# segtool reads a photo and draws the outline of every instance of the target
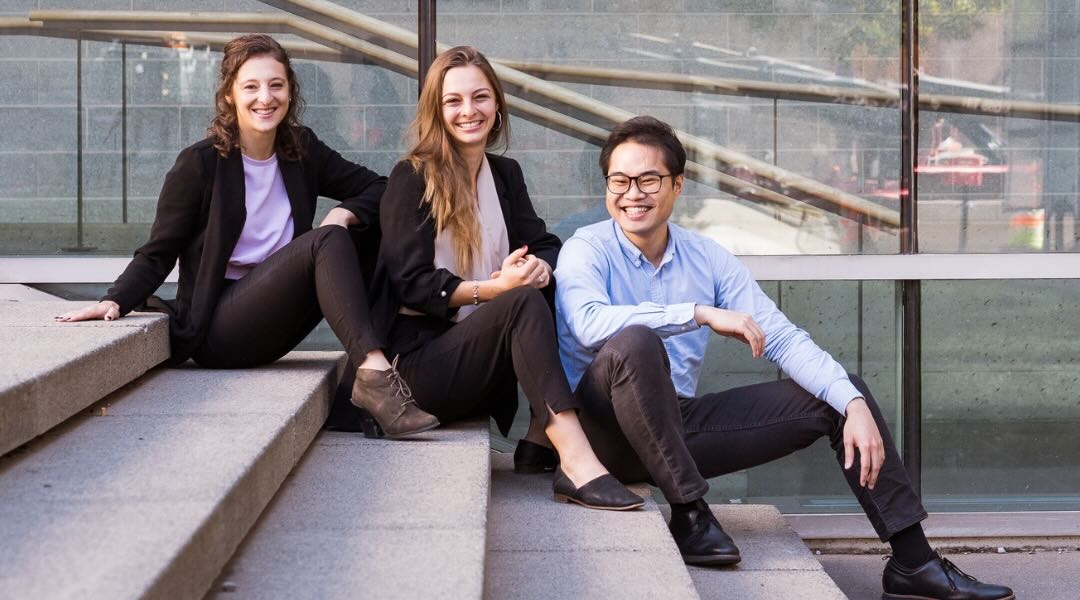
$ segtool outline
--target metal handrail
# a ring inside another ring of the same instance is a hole
[[[42,22],[42,29],[93,29],[135,30],[156,29],[177,31],[216,32],[224,31],[232,32],[290,33],[347,53],[355,53],[362,57],[364,63],[377,65],[407,76],[416,77],[417,63],[415,59],[317,23],[287,14],[263,13],[196,13],[140,11],[91,11],[39,10],[29,12],[29,20]]]
[[[784,83],[767,81],[568,65],[558,65],[497,59],[504,65],[546,80],[567,83],[577,83],[710,94],[766,98],[780,100],[840,104],[867,107],[895,108],[900,106],[900,93],[851,87]],[[1080,121],[1080,105],[1076,105],[981,97],[926,93],[920,93],[919,108],[930,111],[1073,122]]]
[[[676,131],[692,160],[720,171],[744,169],[751,173],[759,186],[794,199],[825,204],[836,212],[862,215],[864,224],[899,227],[899,212],[819,182],[682,131]],[[538,97],[561,108],[567,108],[601,126],[610,127],[633,117],[634,113],[604,103],[502,64],[495,62],[493,67],[506,88],[521,97]],[[386,40],[416,48],[419,43],[412,32],[342,7],[326,0],[262,0],[264,3],[334,28]],[[436,44],[438,52],[450,48],[445,44]]]
[[[156,29],[268,31],[296,34],[345,52],[361,54],[365,60],[415,78],[416,60],[350,34],[363,35],[380,42],[406,46],[416,46],[416,36],[408,31],[322,0],[275,0],[269,3],[303,15],[254,13],[199,13],[119,11],[31,11],[29,19],[43,23],[38,31],[58,29]],[[680,137],[696,165],[691,165],[688,175],[746,198],[790,205],[789,197],[860,215],[871,225],[899,226],[899,215],[896,211],[684,132],[679,131]],[[633,113],[606,104],[496,62],[495,67],[511,94],[538,98],[548,104],[569,108],[596,123],[611,126],[632,117]],[[732,169],[747,170],[757,181],[747,182],[723,172]],[[576,123],[571,129],[581,134],[582,127]],[[315,16],[319,23],[308,19]]]
[[[255,23],[259,26],[273,28],[280,33],[295,33],[331,42],[336,48],[311,43],[285,41],[283,45],[291,52],[297,51],[310,58],[339,61],[358,62],[356,52],[362,55],[370,49],[371,44],[362,40],[342,40],[339,30],[308,22],[302,27],[295,27],[297,18],[287,15],[229,13],[226,19],[217,19],[218,14],[144,12],[140,13],[108,11],[33,11],[29,16],[42,24],[34,27],[36,34],[52,34],[58,37],[74,37],[75,31],[84,31],[84,38],[109,39],[172,46],[182,43],[206,45],[218,50],[232,37],[211,35],[205,32],[222,28],[234,30],[237,23]],[[770,189],[739,178],[707,165],[691,161],[687,166],[687,175],[695,180],[748,200],[764,202],[805,213],[818,214],[817,209]],[[508,103],[515,114],[597,145],[602,144],[608,131],[568,115],[509,94]],[[415,60],[387,61],[385,55],[375,62],[402,74],[416,76]],[[159,31],[112,29],[81,29],[88,26],[102,26],[114,28],[145,26],[163,28]],[[168,30],[178,26],[187,26],[202,33],[182,33]]]

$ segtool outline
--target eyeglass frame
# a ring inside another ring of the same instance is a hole
[[[680,175],[673,173],[665,174],[661,174],[653,172],[646,172],[633,177],[619,173],[604,176],[606,189],[609,193],[620,195],[628,193],[632,185],[637,186],[640,192],[646,194],[651,194],[659,192],[662,188],[664,178],[669,177],[674,178]],[[647,191],[641,188],[640,177],[659,177],[660,184],[655,190]],[[615,191],[610,188],[610,177],[624,177],[629,180],[625,190],[621,191]]]

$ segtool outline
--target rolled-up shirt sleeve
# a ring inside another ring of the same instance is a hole
[[[613,336],[626,327],[632,325],[645,325],[662,337],[675,335],[698,329],[694,316],[695,303],[664,304],[645,302],[634,305],[614,305],[608,287],[610,266],[606,255],[583,238],[573,237],[563,245],[556,271],[556,304],[574,338],[583,346],[596,352]]]

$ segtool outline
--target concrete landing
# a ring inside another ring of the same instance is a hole
[[[591,598],[694,599],[698,596],[655,502],[649,496],[643,509],[629,512],[599,511],[552,501],[551,475],[514,475],[511,454],[492,454],[492,503],[489,515],[487,565],[485,596],[493,600],[514,599]],[[636,492],[648,497],[646,487],[634,487]]]
[[[0,284],[0,302],[15,301],[25,302],[26,301],[54,301],[59,299],[57,296],[38,290],[29,286],[18,284]]]
[[[1080,548],[1074,546],[1047,551],[1009,552],[1004,554],[990,553],[952,553],[945,555],[961,569],[982,581],[1008,586],[1014,591],[1016,598],[1028,600],[1076,600],[1080,586]],[[880,599],[882,575],[885,562],[882,555],[824,555],[816,556],[837,584],[852,599]]]
[[[6,299],[0,301],[0,415],[0,456],[66,420],[93,403],[130,382],[169,357],[167,317],[161,314],[133,313],[114,322],[95,321],[75,323],[55,323],[53,316],[88,304],[81,302]]]
[[[484,554],[489,492],[489,432],[487,420],[459,424],[401,440],[370,440],[357,433],[322,432],[206,597],[220,600],[317,598],[326,600],[364,598],[397,599],[436,598],[457,599],[480,598],[483,590]]]
[[[293,353],[270,367],[240,371],[211,371],[192,368],[158,369],[92,407],[94,412],[71,419],[0,462],[0,598],[98,599],[157,598],[201,598],[317,433],[328,412],[333,386],[343,361],[342,353]]]
[[[722,525],[740,548],[743,562],[732,568],[714,568],[687,567],[702,600],[716,600],[736,598],[743,600],[772,600],[778,598],[789,600],[843,600],[847,598],[831,579],[801,540],[788,525],[775,507],[766,505],[711,505],[712,510]],[[665,516],[669,514],[668,507],[664,506]]]

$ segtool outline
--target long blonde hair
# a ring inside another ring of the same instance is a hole
[[[435,222],[437,234],[449,229],[454,233],[455,251],[458,268],[467,274],[481,250],[481,231],[476,203],[471,201],[476,196],[475,181],[444,122],[442,110],[443,80],[449,69],[471,65],[478,67],[489,81],[498,107],[497,125],[488,132],[487,149],[499,146],[506,147],[509,137],[509,115],[502,87],[489,62],[479,51],[469,46],[458,46],[445,51],[434,60],[426,76],[414,119],[410,127],[410,136],[415,142],[405,158],[425,179],[426,187],[422,201],[428,203]]]

